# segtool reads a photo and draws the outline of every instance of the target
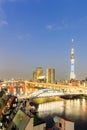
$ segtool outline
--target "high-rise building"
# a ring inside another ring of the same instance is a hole
[[[70,76],[70,80],[74,80],[76,76],[75,75],[75,64],[74,66],[75,62],[74,49],[74,47],[72,46],[71,51],[71,58],[70,56],[71,65]],[[72,44],[73,45],[74,39],[72,39]]]
[[[34,70],[33,75],[33,81],[38,81],[38,80],[42,75],[43,77],[43,71],[42,67],[38,67]]]
[[[53,68],[47,68],[46,73],[46,82],[49,83],[55,83],[55,69]]]

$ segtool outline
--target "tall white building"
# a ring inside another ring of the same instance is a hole
[[[46,82],[49,83],[55,83],[55,69],[53,68],[47,68],[46,73]]]

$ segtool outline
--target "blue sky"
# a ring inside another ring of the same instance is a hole
[[[45,73],[46,68],[51,67],[55,68],[56,72],[56,79],[69,79],[70,71],[70,51],[72,46],[71,42],[73,37],[74,39],[75,57],[75,68],[76,78],[79,79],[83,79],[87,78],[87,58],[86,60],[87,52],[87,1],[85,0],[0,0],[0,78],[24,78],[28,79],[32,78],[32,74],[34,69],[37,67],[43,67],[44,73]]]

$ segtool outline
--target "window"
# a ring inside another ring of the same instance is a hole
[[[63,128],[62,127],[62,124],[60,123],[59,122],[59,127]]]

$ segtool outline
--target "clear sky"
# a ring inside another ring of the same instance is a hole
[[[43,67],[45,73],[46,68],[51,67],[55,68],[56,72],[56,79],[69,79],[70,71],[70,51],[72,46],[71,42],[73,37],[74,39],[75,57],[75,66],[76,78],[79,79],[83,79],[87,78],[87,0],[0,0],[0,78],[23,78],[30,79],[32,76],[33,70],[37,67]]]

